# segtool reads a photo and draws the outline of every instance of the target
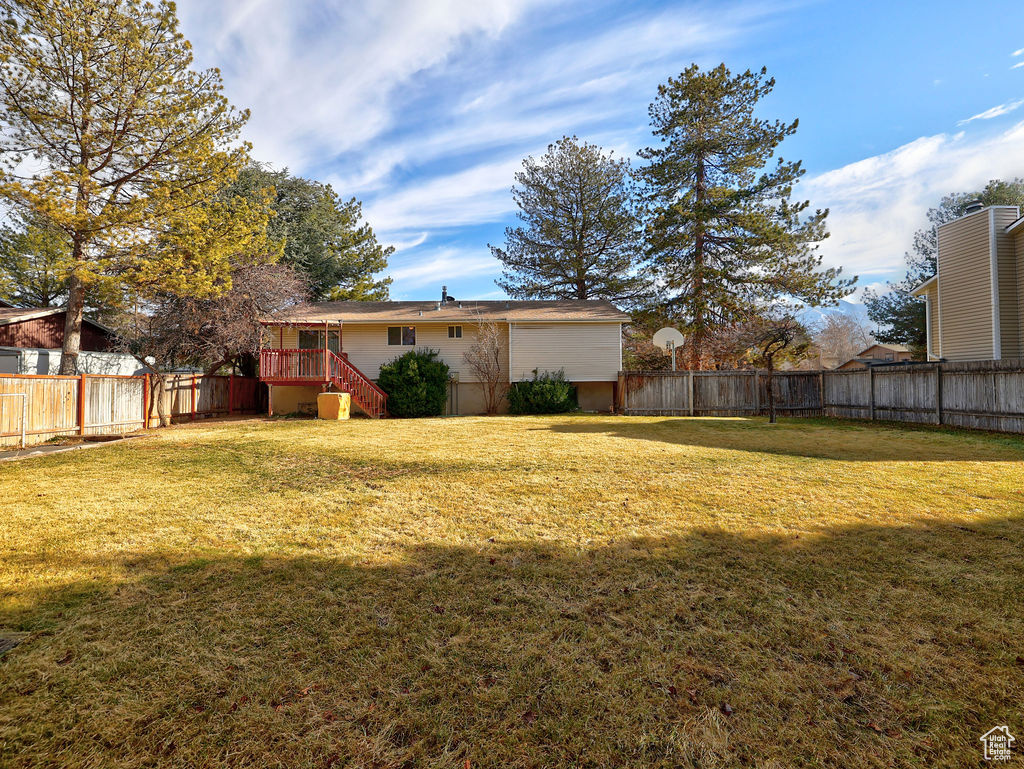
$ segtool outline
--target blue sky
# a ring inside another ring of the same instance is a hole
[[[357,196],[382,241],[397,246],[390,265],[394,299],[433,299],[445,283],[457,298],[503,297],[493,280],[500,272],[486,245],[500,243],[515,214],[509,190],[524,155],[538,155],[561,135],[573,134],[629,157],[651,142],[646,109],[659,84],[691,63],[712,67],[723,61],[733,70],[766,66],[778,85],[760,109],[764,117],[800,120],[800,129],[780,149],[785,159],[803,159],[807,173],[796,194],[829,209],[831,237],[821,247],[826,262],[860,276],[861,287],[900,276],[903,255],[927,208],[946,193],[978,187],[991,178],[1024,177],[1024,30],[1019,2],[964,3],[798,2],[620,2],[616,0],[391,0],[376,2],[293,0],[181,0],[178,5],[184,33],[194,43],[197,65],[221,68],[230,100],[253,111],[246,133],[257,158],[333,184],[342,197]]]

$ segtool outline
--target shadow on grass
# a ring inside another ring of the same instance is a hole
[[[423,546],[377,562],[305,558],[216,557],[185,562],[157,553],[126,554],[116,565],[118,579],[77,583],[31,597],[6,623],[34,633],[0,661],[0,760],[4,766],[214,765],[404,767],[644,766],[958,766],[978,763],[978,736],[1018,715],[1024,692],[1022,564],[1024,521],[1014,518],[964,526],[855,527],[811,537],[751,537],[701,530],[676,538],[626,540],[603,547],[573,548],[538,542],[482,542],[458,547]],[[49,558],[27,554],[18,569],[46,569]]]
[[[656,420],[623,417],[595,422],[584,419],[561,420],[539,429],[571,434],[589,434],[728,450],[854,462],[1024,461],[1024,437],[938,428],[928,426],[821,419],[782,419],[777,425],[769,425],[766,418],[667,418]]]

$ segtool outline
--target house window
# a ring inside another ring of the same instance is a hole
[[[324,330],[299,330],[298,345],[299,349],[307,350],[314,349],[323,349],[324,345]],[[340,350],[340,336],[338,331],[330,331],[328,337],[328,349],[337,354]]]
[[[463,334],[462,333],[462,326],[448,326],[448,339],[461,339]]]
[[[397,326],[393,327],[388,327],[388,346],[414,346],[416,343],[416,338],[415,327],[411,326]]]
[[[892,353],[886,353],[885,358],[886,361],[893,361],[894,359],[894,354]]]

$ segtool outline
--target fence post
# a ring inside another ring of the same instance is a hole
[[[936,408],[937,424],[942,425],[943,423],[943,404],[942,381],[942,373],[941,364],[937,363],[935,367],[936,375]]]
[[[695,392],[694,385],[694,373],[692,369],[688,371],[688,388],[689,410],[689,416],[694,416],[695,411],[694,396]]]
[[[197,406],[196,389],[196,375],[192,373],[191,378],[191,414],[190,418],[193,422],[196,417]]]
[[[874,367],[869,365],[868,369],[869,371],[869,406],[870,420],[875,420],[875,389],[874,385],[875,379],[875,374]]]
[[[757,416],[760,412],[760,403],[759,382],[760,378],[759,371],[755,368],[752,372],[754,385],[753,389],[754,409],[754,415]],[[772,373],[769,373],[769,382],[768,386],[771,387],[772,383],[770,378]]]
[[[143,430],[149,429],[150,394],[150,376],[148,372],[144,376],[144,380],[143,384],[144,388],[143,399]]]
[[[825,398],[824,375],[824,370],[819,370],[819,407],[821,412],[821,416],[825,417]]]
[[[83,372],[79,378],[78,407],[79,435],[85,435],[85,420],[86,386],[86,381],[87,375]]]
[[[232,373],[229,377],[228,411],[230,415],[234,413],[234,374]]]

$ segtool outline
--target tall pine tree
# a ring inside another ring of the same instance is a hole
[[[757,103],[775,87],[765,70],[734,75],[723,64],[706,72],[694,65],[662,86],[649,110],[654,134],[662,143],[639,153],[651,163],[642,171],[648,186],[651,215],[648,226],[649,250],[664,296],[664,309],[681,324],[688,337],[689,366],[699,368],[706,364],[708,339],[716,326],[746,322],[780,300],[793,299],[813,305],[832,304],[848,292],[855,279],[843,279],[838,268],[823,269],[816,245],[826,237],[826,211],[808,212],[809,202],[791,202],[792,189],[804,172],[800,163],[777,159],[773,167],[767,168],[781,142],[796,131],[797,121],[788,124],[755,118]]]
[[[282,263],[293,268],[307,280],[311,300],[388,300],[390,279],[374,277],[387,268],[387,260],[395,248],[379,244],[371,226],[362,219],[361,205],[356,199],[342,200],[329,185],[292,175],[285,169],[276,171],[260,164],[252,164],[243,170],[224,194],[256,199],[268,190],[273,190],[270,203],[273,214],[268,225],[267,235],[271,241],[282,246]]]
[[[246,162],[248,148],[238,137],[249,113],[236,111],[225,98],[217,70],[195,71],[190,45],[179,32],[174,4],[168,0],[0,0],[0,200],[26,215],[37,215],[62,232],[70,247],[67,288],[68,300],[60,372],[76,373],[86,296],[102,289],[139,297],[158,290],[193,295],[214,295],[230,286],[230,259],[240,251],[261,249],[267,214],[265,206],[237,200],[214,203],[216,196]]]
[[[492,253],[504,266],[503,278],[496,283],[513,297],[523,299],[605,299],[625,304],[636,304],[651,294],[651,282],[637,273],[643,258],[642,238],[635,204],[634,187],[628,162],[604,153],[601,148],[578,140],[574,135],[552,144],[541,158],[526,157],[512,192],[519,209],[520,226],[505,228],[506,247],[489,246]]]

